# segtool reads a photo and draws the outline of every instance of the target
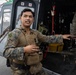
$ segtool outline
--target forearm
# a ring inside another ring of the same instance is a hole
[[[63,43],[63,39],[62,35],[59,35],[55,36],[57,35],[53,35],[51,36],[47,36],[49,37],[47,41],[47,42],[52,43],[58,43],[62,44]]]
[[[24,51],[23,47],[19,47],[15,48],[6,48],[3,55],[5,56],[3,57],[10,58],[18,60],[23,60],[24,58]]]

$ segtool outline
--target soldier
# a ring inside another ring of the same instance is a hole
[[[9,31],[7,42],[5,47],[4,56],[5,57],[10,60],[10,66],[13,72],[13,75],[47,75],[43,69],[42,68],[41,59],[42,61],[42,52],[40,52],[40,49],[38,45],[35,45],[40,42],[38,41],[42,42],[55,43],[61,43],[61,44],[63,43],[63,39],[68,39],[68,36],[70,35],[54,35],[48,36],[44,35],[38,31],[36,30],[30,29],[30,27],[34,21],[34,17],[35,15],[33,11],[29,9],[24,9],[21,13],[20,17],[21,23],[21,24],[20,28],[17,28],[10,32]]]

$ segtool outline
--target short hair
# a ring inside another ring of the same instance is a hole
[[[35,17],[35,13],[30,9],[26,8],[24,9],[22,10],[24,11],[22,11],[20,16],[22,16],[24,12],[30,12],[34,15],[32,16]]]

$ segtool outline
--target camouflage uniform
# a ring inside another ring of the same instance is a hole
[[[35,39],[39,42],[39,41],[44,42],[53,43],[57,42],[58,43],[62,43],[63,41],[62,36],[61,35],[57,37],[53,35],[49,36],[44,35],[38,31],[36,30],[30,29],[30,34],[26,34],[26,30],[25,32],[24,28],[20,27],[21,28],[15,29],[8,34],[8,37],[7,42],[5,48],[4,55],[5,57],[10,59],[11,63],[10,61],[11,65],[11,67],[13,71],[14,74],[12,75],[32,75],[28,73],[30,72],[28,71],[29,67],[29,66],[26,65],[24,61],[24,52],[23,47],[30,44],[36,44]],[[46,74],[45,73],[43,69],[40,71],[41,72],[35,75],[48,75]]]

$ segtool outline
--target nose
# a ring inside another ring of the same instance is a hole
[[[28,17],[27,15],[27,19],[30,19],[29,15]]]

